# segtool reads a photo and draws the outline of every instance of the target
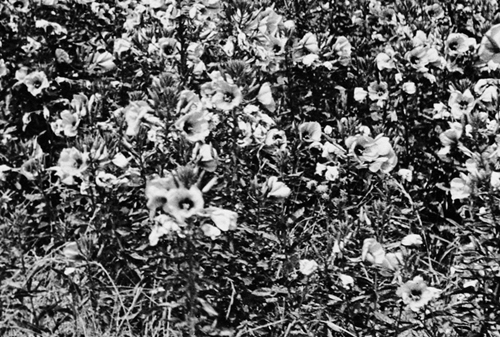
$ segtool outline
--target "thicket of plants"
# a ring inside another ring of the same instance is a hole
[[[454,1],[201,0],[7,0],[0,5],[0,336],[500,336],[500,167],[499,154],[500,19],[497,0]]]

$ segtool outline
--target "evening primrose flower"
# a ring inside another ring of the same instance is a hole
[[[368,88],[368,94],[369,98],[373,101],[376,101],[377,106],[383,106],[384,102],[385,101],[389,98],[388,85],[387,83],[382,81],[380,83],[373,81]]]
[[[476,41],[474,38],[470,38],[466,35],[462,33],[451,33],[448,37],[445,43],[446,52],[449,56],[453,56],[462,55],[469,51],[475,49],[476,45]]]
[[[278,177],[274,176],[270,176],[267,180],[263,185],[261,189],[262,194],[269,198],[273,198],[282,199],[287,198],[291,194],[291,190],[285,183],[278,181]]]
[[[376,173],[380,171],[384,173],[389,173],[398,163],[397,157],[389,141],[389,138],[379,135],[374,139],[368,136],[355,135],[347,138],[345,142],[347,147],[349,148],[349,154],[358,159],[360,163],[367,166],[371,172]]]
[[[450,96],[448,103],[451,109],[451,114],[455,119],[460,120],[464,114],[470,113],[474,107],[475,103],[474,97],[469,89],[468,89],[461,93],[458,91],[453,91]]]
[[[270,84],[269,82],[265,82],[261,87],[258,94],[257,99],[268,111],[273,112],[274,112],[276,108],[276,104],[273,98]]]
[[[191,142],[204,141],[206,137],[210,134],[210,129],[209,124],[208,117],[205,111],[198,111],[194,110],[179,118],[175,123],[176,128],[181,131],[183,135],[187,140]]]
[[[299,261],[299,270],[303,275],[308,276],[312,274],[317,270],[319,266],[317,262],[313,260],[305,259],[303,259]]]
[[[299,127],[299,135],[300,139],[306,142],[319,142],[321,139],[322,134],[321,125],[317,122],[303,122]]]
[[[68,110],[63,110],[60,115],[61,119],[61,124],[63,132],[66,137],[74,137],[76,136],[78,132],[78,128],[80,121],[78,114],[74,113],[72,113]]]
[[[152,120],[155,118],[149,113],[154,111],[153,110],[146,101],[131,101],[128,106],[123,109],[123,114],[127,123],[126,136],[135,136],[139,133],[140,127],[143,121],[148,120]]]
[[[356,87],[354,90],[354,99],[358,102],[363,102],[367,96],[368,94],[368,92],[362,88],[360,87]]]
[[[71,147],[73,148],[67,148],[62,150],[57,166],[50,168],[55,171],[57,175],[61,178],[61,182],[68,185],[71,185],[75,183],[74,177],[82,177],[83,173],[88,167],[88,153],[84,152],[85,153],[80,152],[77,148]]]
[[[468,183],[468,180],[465,175],[461,177],[457,177],[451,180],[450,185],[450,191],[451,197],[453,200],[460,199],[464,199],[468,198],[471,194],[471,189]]]
[[[415,246],[417,247],[423,244],[423,240],[420,234],[409,234],[402,239],[401,244],[404,246],[410,247]]]
[[[156,224],[153,228],[149,236],[149,240],[150,246],[156,246],[158,243],[160,238],[165,235],[169,234],[173,232],[180,232],[181,229],[178,223],[172,218],[165,214],[161,214],[154,218]]]
[[[496,24],[489,29],[482,38],[478,51],[479,58],[485,63],[492,62],[496,64],[500,64],[500,24]]]
[[[201,211],[204,206],[204,199],[201,190],[196,186],[194,185],[189,188],[183,187],[176,188],[169,190],[166,194],[166,198],[167,200],[164,209],[173,217],[178,221],[182,223],[187,219]]]
[[[49,86],[49,82],[46,75],[43,71],[35,71],[28,74],[24,77],[22,82],[26,85],[28,92],[29,92],[34,96],[41,94],[42,90],[48,88]]]
[[[150,212],[150,218],[153,218],[158,208],[162,207],[164,211],[168,211],[168,208],[166,207],[167,199],[167,194],[169,190],[176,188],[175,181],[171,175],[163,178],[157,177],[150,180],[146,183],[145,194],[147,201],[146,206]]]
[[[406,304],[411,311],[417,312],[426,305],[432,300],[439,296],[442,290],[432,287],[428,287],[424,280],[421,276],[416,276],[412,280],[408,281],[399,287],[396,293],[402,298],[404,304]]]
[[[241,92],[237,85],[233,84],[223,81],[217,81],[215,87],[216,91],[212,98],[212,103],[215,108],[225,111],[229,111],[241,104],[243,97]]]

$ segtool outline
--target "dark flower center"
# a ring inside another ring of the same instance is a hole
[[[184,125],[183,130],[184,131],[188,134],[192,133],[193,129],[194,129],[194,125],[190,122],[186,122]]]
[[[452,50],[456,50],[458,49],[458,45],[459,45],[458,41],[452,41],[449,45],[449,49]]]
[[[411,289],[410,294],[411,299],[414,300],[419,300],[421,298],[422,294],[422,290],[420,289]]]
[[[223,101],[227,102],[229,103],[230,101],[231,103],[234,98],[234,97],[233,93],[229,92],[225,92],[223,96]]]
[[[73,167],[78,168],[80,168],[82,166],[83,162],[82,158],[75,158],[75,160],[73,164]]]
[[[183,210],[189,210],[194,207],[194,203],[191,199],[187,198],[185,198],[179,201],[179,208]]]
[[[39,80],[35,80],[33,83],[33,86],[38,89],[42,84],[43,83]]]

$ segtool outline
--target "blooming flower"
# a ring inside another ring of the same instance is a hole
[[[362,88],[360,87],[356,87],[354,90],[354,98],[357,102],[361,102],[364,101],[368,94],[368,92]]]
[[[204,201],[202,193],[199,188],[194,185],[189,188],[182,187],[171,189],[166,193],[166,202],[164,209],[173,217],[178,221],[182,223],[187,219],[201,211],[204,206]]]
[[[409,246],[407,247],[415,246],[419,246],[423,244],[423,240],[420,234],[409,234],[402,239],[401,244],[404,246]]]
[[[71,148],[67,148],[62,150],[58,163],[58,166],[52,168],[61,179],[61,182],[68,185],[71,185],[75,183],[74,177],[82,177],[83,172],[87,169],[88,153],[83,153],[73,147]]]
[[[402,298],[404,304],[408,304],[407,305],[411,311],[418,312],[423,307],[428,304],[431,300],[439,296],[442,290],[432,287],[428,287],[424,280],[421,276],[417,276],[412,280],[408,281],[404,284],[399,287],[396,293]]]
[[[308,31],[298,43],[298,48],[301,49],[303,48],[307,50],[311,53],[317,54],[319,52],[319,48],[317,39],[316,35]]]
[[[322,133],[321,126],[318,122],[303,122],[299,127],[299,135],[300,139],[306,142],[320,142]]]
[[[380,171],[384,173],[389,173],[398,163],[397,157],[389,141],[389,138],[379,135],[374,139],[368,136],[357,135],[346,138],[346,145],[349,149],[349,154],[358,159],[361,164],[368,165],[369,170],[374,173]]]
[[[276,104],[273,98],[271,89],[270,84],[269,82],[265,82],[261,87],[258,94],[257,99],[268,111],[273,112],[274,112],[276,108]]]
[[[276,198],[286,198],[291,194],[291,190],[290,189],[285,183],[281,182],[278,181],[278,177],[273,176],[268,178],[266,182],[263,185],[261,189],[262,194],[269,198],[273,197]]]
[[[146,206],[150,211],[150,218],[153,218],[157,209],[161,207],[166,211],[169,211],[166,207],[167,197],[167,192],[171,189],[176,188],[175,182],[172,176],[164,178],[157,177],[150,180],[146,183],[145,195],[147,200]]]
[[[37,96],[41,93],[43,89],[45,89],[49,87],[49,82],[47,78],[47,77],[43,71],[35,71],[28,74],[23,78],[22,82],[26,85],[27,89],[33,96]]]
[[[483,37],[480,44],[478,51],[479,58],[485,63],[492,62],[500,65],[500,24],[496,24],[487,31]]]
[[[215,87],[216,91],[212,98],[212,103],[215,108],[225,111],[228,111],[240,105],[243,97],[241,92],[237,85],[228,83],[224,81],[217,81]]]
[[[153,121],[154,117],[150,114],[153,110],[146,101],[132,101],[122,112],[125,118],[127,125],[126,135],[131,136],[136,136],[139,132],[142,121],[147,120]]]
[[[202,141],[210,134],[210,130],[207,116],[206,112],[202,111],[192,111],[178,119],[175,124],[176,128],[181,131],[184,136],[188,141],[193,142]]]
[[[378,83],[374,81],[375,82],[372,82],[368,88],[368,94],[369,98],[373,101],[376,101],[378,106],[383,106],[383,102],[387,100],[389,96],[388,89],[388,85],[386,82],[382,82]]]
[[[308,276],[315,272],[318,268],[319,266],[317,262],[313,260],[303,259],[299,261],[299,270],[303,275]]]
[[[451,93],[448,103],[451,109],[451,113],[455,119],[460,120],[464,114],[470,113],[474,107],[475,103],[474,97],[469,89],[467,89],[462,93],[455,91]]]
[[[450,189],[451,197],[453,200],[460,199],[464,199],[469,197],[471,193],[471,189],[467,182],[467,179],[464,179],[460,177],[455,177],[450,183]]]
[[[158,244],[159,238],[170,233],[175,232],[179,232],[181,229],[176,221],[170,217],[164,214],[160,214],[154,219],[157,224],[153,228],[149,236],[149,242],[151,246],[155,246]]]
[[[446,49],[447,54],[451,56],[462,55],[469,51],[474,49],[476,45],[476,42],[474,38],[470,38],[466,35],[462,33],[451,33],[448,37],[445,43]]]

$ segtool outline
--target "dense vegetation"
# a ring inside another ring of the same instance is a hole
[[[500,84],[500,21],[497,0],[455,1],[197,0],[4,0],[0,7],[0,335],[5,336],[469,336],[500,336],[500,120],[498,92]]]

